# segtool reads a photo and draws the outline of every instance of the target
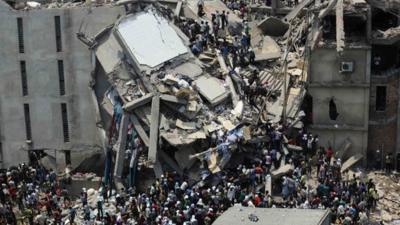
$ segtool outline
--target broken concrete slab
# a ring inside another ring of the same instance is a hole
[[[288,24],[277,18],[273,17],[268,17],[258,23],[257,26],[263,33],[263,34],[273,36],[279,37],[277,36],[282,36],[286,33],[289,28],[289,24]]]
[[[160,110],[160,99],[159,95],[155,95],[152,99],[151,115],[150,130],[150,139],[148,155],[148,159],[150,163],[155,163],[157,158],[158,144],[159,134],[159,130]]]
[[[204,129],[209,133],[211,133],[222,128],[222,126],[213,122],[211,124],[204,126]]]
[[[189,101],[187,106],[187,110],[191,112],[195,112],[197,109],[197,105],[198,105],[197,101]]]
[[[361,154],[357,154],[351,157],[342,164],[341,171],[342,173],[346,170],[353,166],[354,165],[363,158],[363,155]]]
[[[193,130],[197,129],[196,124],[195,122],[185,122],[179,119],[177,119],[176,122],[176,127],[186,130]]]
[[[181,64],[173,69],[174,73],[188,76],[189,77],[192,79],[194,79],[201,75],[203,72],[202,68],[198,65],[192,62],[189,62]]]
[[[180,134],[179,133],[167,132],[161,132],[160,136],[171,145],[173,146],[186,145],[193,144],[196,140],[197,139],[192,139],[184,137]]]
[[[273,39],[269,36],[264,36],[262,40],[260,45],[253,48],[253,50],[255,54],[255,61],[257,61],[257,62],[270,60],[277,59],[281,57],[281,49],[274,39]]]
[[[179,104],[187,104],[187,101],[186,100],[181,98],[177,98],[176,96],[165,94],[163,94],[159,97],[164,101],[166,101]]]
[[[110,33],[108,37],[104,38],[104,41],[97,46],[95,50],[95,53],[98,60],[102,66],[106,74],[107,74],[111,73],[121,60],[122,54],[122,49],[121,47],[116,40],[114,35]]]
[[[197,131],[197,132],[189,134],[187,137],[189,139],[206,139],[206,135],[205,132],[201,131]]]
[[[244,126],[243,129],[243,137],[245,141],[247,141],[251,140],[251,128],[248,126]]]
[[[235,128],[235,124],[234,126],[233,123],[229,120],[228,120],[221,116],[218,116],[217,121],[218,119],[218,123],[219,121],[225,129],[229,131],[230,130],[231,130]]]
[[[221,103],[228,98],[229,94],[229,93],[225,88],[222,82],[221,82],[217,79],[213,77],[207,77],[203,76],[201,77],[195,81],[195,84],[200,94],[213,106],[215,106]]]
[[[273,179],[276,179],[288,173],[294,169],[292,165],[288,164],[281,166],[277,169],[271,172],[271,175]]]
[[[125,104],[123,107],[124,110],[127,111],[134,110],[136,108],[146,104],[150,102],[152,99],[154,95],[153,93],[150,93],[145,95],[140,98],[134,100]]]
[[[214,174],[221,171],[221,169],[218,164],[218,153],[215,151],[213,151],[209,153],[209,156],[207,161],[208,165],[208,169]]]

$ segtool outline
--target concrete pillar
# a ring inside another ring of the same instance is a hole
[[[127,133],[128,129],[129,119],[128,115],[124,113],[121,120],[121,125],[120,127],[118,141],[119,139],[119,148],[117,149],[117,153],[115,163],[114,172],[114,176],[117,178],[121,178],[122,176],[123,169],[124,165],[124,156],[126,148]]]
[[[159,134],[160,106],[160,97],[159,95],[155,95],[152,99],[151,115],[150,128],[150,139],[148,155],[148,159],[151,164],[155,163],[157,159],[157,155],[158,145]]]

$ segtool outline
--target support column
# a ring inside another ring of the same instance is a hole
[[[119,139],[119,146],[117,150],[117,152],[114,170],[114,176],[121,179],[123,170],[124,164],[124,156],[126,148],[127,133],[128,129],[129,119],[128,115],[124,113],[121,120],[121,125],[120,127],[118,141]]]
[[[148,155],[148,161],[152,164],[156,163],[157,157],[158,143],[159,137],[158,139],[159,133],[159,125],[160,115],[159,117],[160,111],[160,97],[159,95],[155,95],[152,99],[151,115],[150,128],[150,139]]]

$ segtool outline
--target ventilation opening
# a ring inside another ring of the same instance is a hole
[[[60,95],[65,95],[65,86],[64,69],[64,65],[62,60],[58,60],[58,67],[59,81]]]
[[[25,61],[20,61],[20,70],[21,74],[22,94],[23,96],[27,96],[28,94],[27,76],[26,73],[26,65]]]
[[[30,111],[29,104],[24,104],[24,111],[25,123],[26,135],[26,139],[28,140],[32,140],[31,126]]]
[[[22,18],[17,18],[18,34],[18,41],[19,49],[19,53],[24,53],[24,45],[23,28],[23,22]]]
[[[386,107],[386,98],[387,90],[386,86],[377,86],[376,89],[376,111],[385,111]]]
[[[67,107],[66,103],[61,103],[62,120],[63,130],[64,143],[65,142],[69,142],[70,140],[69,131],[68,118],[67,111]]]
[[[61,52],[62,51],[62,47],[61,32],[61,27],[60,16],[55,16],[55,30],[56,42],[56,46],[57,52]]]

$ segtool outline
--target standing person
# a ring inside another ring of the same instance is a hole
[[[91,211],[90,213],[90,208],[87,204],[84,208],[84,220],[86,221],[90,221],[90,215]]]
[[[103,210],[103,202],[104,200],[102,195],[100,193],[97,198],[97,208],[98,212],[97,215],[99,218],[103,218],[104,217]]]
[[[332,148],[333,147],[329,146],[326,152],[326,157],[328,165],[330,165],[331,159],[333,157],[333,153],[334,153]]]
[[[390,153],[386,155],[385,160],[385,168],[387,173],[390,173],[392,166],[392,154]]]
[[[221,20],[221,29],[224,30],[226,25],[227,25],[226,16],[225,11],[223,10],[220,16]]]
[[[76,211],[75,208],[74,208],[70,206],[69,209],[69,215],[70,223],[71,225],[74,224],[74,220],[76,215]]]

